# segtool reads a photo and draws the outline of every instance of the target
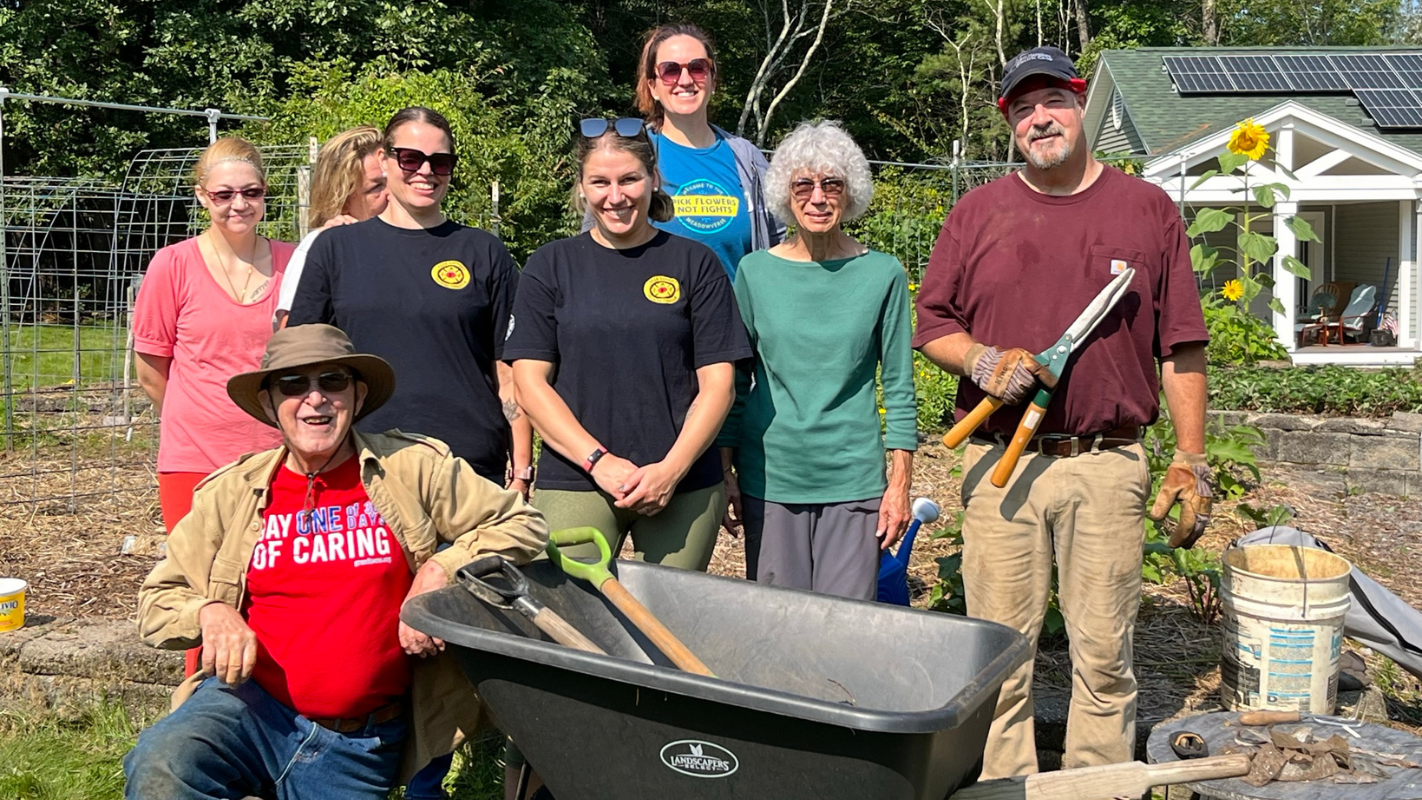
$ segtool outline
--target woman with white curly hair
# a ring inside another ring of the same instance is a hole
[[[770,164],[765,188],[771,212],[797,226],[793,237],[775,247],[747,255],[739,264],[733,289],[756,354],[753,384],[747,374],[738,379],[737,400],[716,442],[721,446],[731,522],[742,521],[746,531],[747,577],[763,582],[862,599],[875,598],[879,553],[897,541],[910,523],[909,486],[917,440],[907,273],[895,257],[869,249],[844,232],[842,225],[864,214],[874,192],[868,162],[854,140],[835,122],[802,123],[781,143]],[[883,407],[876,402],[876,372],[882,377]],[[885,448],[892,454],[886,479]]]

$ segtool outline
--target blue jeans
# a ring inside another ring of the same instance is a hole
[[[397,719],[345,735],[317,725],[278,702],[252,680],[233,688],[215,678],[209,678],[175,711],[144,732],[124,760],[127,800],[217,800],[252,795],[280,800],[322,797],[385,799],[398,780],[407,722]]]

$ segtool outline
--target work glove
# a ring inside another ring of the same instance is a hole
[[[1032,353],[1020,348],[1003,349],[975,343],[967,352],[965,364],[974,383],[990,396],[1010,406],[1017,405],[1026,400],[1039,379],[1048,389],[1055,387],[1056,379],[1047,367],[1036,361]]]
[[[1209,524],[1213,494],[1209,479],[1210,469],[1205,454],[1185,453],[1177,448],[1149,515],[1155,521],[1163,520],[1177,501],[1181,506],[1178,523],[1168,542],[1171,547],[1191,548]]]

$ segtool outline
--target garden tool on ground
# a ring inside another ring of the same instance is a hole
[[[954,793],[950,800],[1075,800],[1082,798],[1142,797],[1151,787],[1245,776],[1251,769],[1251,756],[1247,754],[1232,754],[1155,764],[1135,762],[1069,769],[1026,776],[979,782]]]
[[[459,569],[456,574],[468,591],[482,601],[496,607],[505,608],[510,607],[522,614],[557,642],[571,648],[602,655],[606,652],[574,628],[565,619],[529,596],[527,578],[509,561],[498,553],[479,558]]]
[[[582,527],[551,532],[547,549],[548,557],[568,575],[590,582],[611,602],[678,667],[685,671],[709,677],[715,676],[704,663],[694,654],[614,577],[608,567],[612,557],[610,546],[601,532],[591,527]],[[584,562],[563,554],[559,548],[589,543],[595,544],[600,554],[596,562]]]
[[[1082,313],[1052,346],[1034,356],[1034,360],[1046,367],[1054,380],[1059,380],[1072,353],[1076,351],[1125,294],[1135,273],[1133,269],[1127,268],[1102,289]],[[1025,412],[1017,429],[991,476],[991,483],[998,488],[1005,487],[1012,474],[1021,455],[1043,419],[1055,389],[1044,386],[1039,389]],[[1003,405],[1003,400],[987,396],[943,437],[944,446],[955,448],[968,438],[989,416]]]
[[[940,507],[930,499],[921,497],[914,500],[911,507],[912,520],[896,552],[883,551],[877,581],[877,601],[905,606],[910,604],[906,573],[915,537],[921,525],[935,521],[940,515]]]
[[[1275,724],[1310,723],[1341,728],[1343,732],[1354,738],[1360,737],[1357,731],[1365,723],[1360,720],[1353,720],[1332,716],[1318,715],[1293,711],[1277,711],[1261,710],[1242,712],[1238,720],[1239,725],[1251,727],[1258,726],[1270,726]]]

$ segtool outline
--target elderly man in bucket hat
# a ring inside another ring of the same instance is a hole
[[[343,331],[327,325],[303,325],[273,334],[260,370],[235,376],[228,382],[228,394],[241,409],[282,432],[283,447],[242,457],[199,484],[191,511],[168,539],[168,555],[145,580],[139,594],[139,628],[145,642],[178,650],[201,645],[203,671],[178,688],[174,712],[145,732],[124,761],[128,798],[385,798],[392,787],[480,725],[481,705],[442,643],[398,622],[403,600],[447,585],[458,566],[492,552],[523,563],[542,550],[548,538],[544,518],[519,495],[481,478],[437,440],[393,430],[378,435],[356,433],[351,425],[389,399],[396,383],[389,364],[374,355],[357,354]]]
[[[1070,642],[1072,689],[1062,767],[1072,768],[1128,761],[1134,756],[1137,692],[1131,640],[1141,593],[1141,556],[1151,478],[1141,434],[1159,416],[1162,389],[1170,410],[1178,447],[1151,511],[1157,519],[1181,505],[1172,545],[1190,547],[1207,527],[1212,500],[1205,452],[1206,332],[1182,217],[1163,190],[1099,162],[1092,155],[1083,124],[1086,87],[1069,58],[1055,47],[1038,47],[1006,62],[998,103],[1026,163],[1021,170],[969,192],[955,205],[937,240],[918,295],[915,346],[946,371],[962,376],[956,401],[959,420],[988,396],[1012,406],[990,416],[966,446],[963,464],[962,568],[968,614],[1014,627],[1035,643],[1048,607],[1054,565],[1060,606]],[[1035,434],[1004,488],[989,481],[1040,382],[1055,377],[1032,356],[1055,343],[1104,286],[1133,269],[1125,294],[1070,358]],[[983,778],[999,778],[1037,771],[1030,658],[1002,684],[984,758]]]

